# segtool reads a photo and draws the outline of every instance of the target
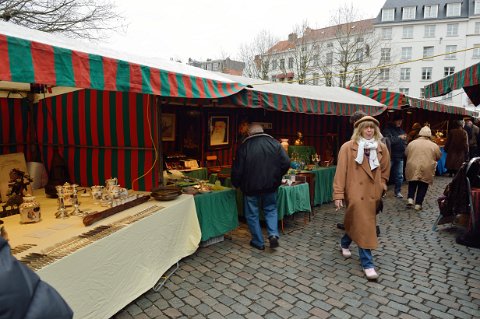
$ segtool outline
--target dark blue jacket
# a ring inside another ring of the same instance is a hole
[[[9,244],[0,236],[0,319],[65,319],[73,317],[73,312],[56,290],[46,283],[40,280],[37,274],[16,259],[11,254]]]
[[[264,133],[260,133],[247,137],[238,149],[235,160],[233,164],[231,176],[233,185],[240,188],[245,195],[257,195],[276,191],[281,184],[282,177],[288,170],[290,166],[290,160],[280,143],[271,136]]]
[[[396,127],[394,123],[389,123],[385,129],[383,133],[384,137],[388,138],[390,143],[390,152],[391,158],[402,159],[404,158],[405,148],[406,150],[407,141],[402,139],[397,136],[401,135],[406,134],[404,130],[400,127]]]

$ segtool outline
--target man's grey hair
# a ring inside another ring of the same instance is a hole
[[[259,124],[253,123],[255,124],[250,124],[248,130],[248,135],[254,135],[252,134],[262,133],[264,132],[263,127]]]

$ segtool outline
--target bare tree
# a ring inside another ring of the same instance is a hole
[[[278,41],[270,32],[263,30],[253,40],[251,43],[241,45],[239,52],[239,57],[240,61],[244,62],[245,66],[243,74],[248,77],[253,78],[257,78],[265,80],[268,80],[268,74],[272,67],[272,59],[274,54],[271,50]]]
[[[124,27],[124,19],[115,11],[116,7],[112,2],[100,0],[0,0],[0,19],[30,28],[52,33],[61,33],[73,38],[98,39],[103,37],[105,31],[116,30],[120,27]]]
[[[324,33],[324,41],[326,44],[326,49],[320,63],[319,69],[323,76],[325,84],[329,86],[339,86],[343,87],[350,86],[369,86],[384,85],[388,88],[390,69],[380,68],[380,66],[389,62],[391,58],[388,43],[375,34],[373,24],[373,20],[360,20],[357,11],[354,7],[346,4],[338,9],[332,16],[331,27],[325,28]]]

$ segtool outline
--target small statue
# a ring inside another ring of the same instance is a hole
[[[303,138],[303,134],[301,132],[297,132],[297,138],[294,143],[294,145],[299,146],[304,144]]]
[[[18,209],[19,205],[23,203],[23,197],[28,185],[33,181],[28,174],[18,169],[13,168],[9,174],[10,180],[8,184],[9,189],[7,193],[8,199],[6,203],[2,207],[4,214],[7,209],[7,207],[11,207],[12,214],[18,213]]]

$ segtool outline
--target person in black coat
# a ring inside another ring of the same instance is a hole
[[[0,319],[68,319],[73,317],[73,313],[69,306],[55,289],[40,279],[36,273],[12,256],[9,245],[6,239],[0,236]]]
[[[244,203],[245,215],[252,237],[250,244],[251,246],[261,250],[265,249],[263,236],[259,220],[259,207],[262,206],[264,212],[270,246],[271,248],[275,248],[279,246],[278,241],[279,236],[278,227],[278,213],[276,203],[276,194],[281,182],[283,176],[288,170],[290,166],[290,160],[287,154],[279,142],[271,136],[263,132],[263,127],[257,124],[251,124],[248,130],[248,136],[238,148],[235,160],[233,164],[231,176],[232,184],[236,187],[241,189],[244,195]]]
[[[389,123],[388,124],[384,131],[384,137],[387,138],[390,143],[391,167],[390,175],[390,179],[394,185],[394,196],[398,198],[403,198],[403,195],[401,193],[401,187],[403,183],[403,169],[404,155],[407,143],[407,135],[401,126],[403,121],[401,113],[395,113],[393,117],[393,122]]]

